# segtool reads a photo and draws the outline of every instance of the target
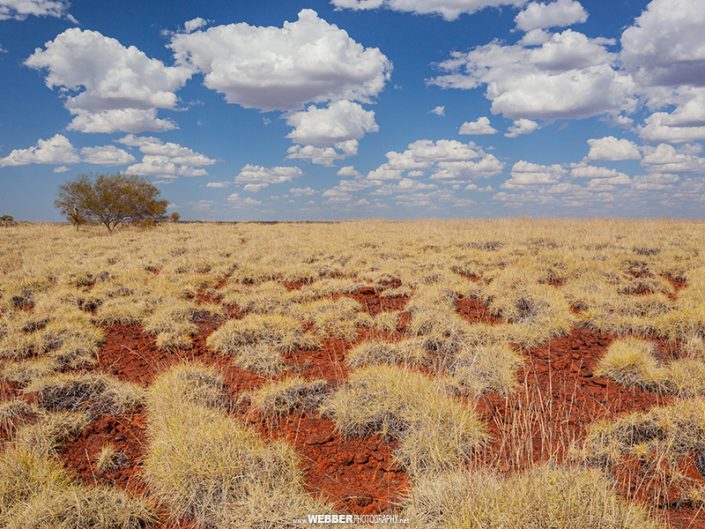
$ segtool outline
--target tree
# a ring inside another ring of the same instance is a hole
[[[94,179],[84,175],[61,186],[55,204],[70,221],[78,226],[76,220],[96,222],[104,225],[111,232],[119,225],[127,223],[143,223],[164,220],[168,201],[159,199],[160,192],[153,184],[141,177],[116,174],[100,175]]]
[[[8,214],[0,216],[0,226],[7,227],[16,225],[17,223],[12,215],[6,215]]]
[[[170,216],[171,221],[174,223],[178,223],[180,220],[180,214],[177,212],[172,212]]]

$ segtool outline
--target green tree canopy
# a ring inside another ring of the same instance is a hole
[[[77,218],[102,224],[111,232],[119,225],[132,222],[159,221],[165,218],[168,201],[159,199],[160,192],[153,184],[141,177],[116,174],[106,174],[93,178],[83,175],[61,186],[55,204],[72,223]]]

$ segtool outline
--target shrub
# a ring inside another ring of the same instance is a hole
[[[576,529],[658,529],[662,526],[650,518],[646,509],[639,505],[629,503],[618,495],[608,478],[596,470],[561,467],[540,466],[524,474],[501,478],[489,471],[474,473],[464,470],[424,478],[418,481],[411,493],[410,506],[405,515],[419,526],[429,529],[551,529],[555,528]]]
[[[485,426],[476,416],[473,410],[450,397],[439,382],[421,373],[390,366],[373,366],[357,369],[347,382],[322,405],[322,412],[333,417],[339,430],[345,435],[360,436],[379,434],[388,439],[396,439],[400,441],[396,454],[402,463],[414,474],[453,468],[467,460],[471,454],[486,438]]]
[[[323,398],[326,386],[326,382],[322,380],[307,382],[300,377],[293,377],[278,381],[270,382],[251,394],[249,399],[253,408],[268,418],[275,420],[290,413],[318,407]]]
[[[596,367],[595,374],[606,376],[621,384],[638,386],[644,389],[684,397],[690,397],[705,394],[705,363],[700,360],[690,359],[677,359],[666,365],[661,365],[655,356],[656,346],[651,342],[631,337],[626,337],[614,341]]]
[[[7,214],[0,216],[0,227],[8,227],[17,225],[17,223],[12,215],[8,215]]]
[[[283,528],[295,527],[291,520],[308,512],[319,512],[323,508],[302,491],[302,479],[293,450],[283,443],[262,441],[256,433],[246,430],[216,404],[226,397],[218,394],[222,391],[222,378],[214,371],[201,366],[182,365],[170,370],[158,378],[150,387],[147,403],[150,420],[150,443],[144,469],[145,478],[159,501],[168,506],[173,518],[192,517],[197,523],[214,528],[244,527]]]
[[[51,411],[80,411],[87,412],[94,416],[109,414],[117,415],[137,406],[141,403],[143,397],[141,388],[128,382],[122,382],[104,375],[80,374],[71,374],[67,373],[50,376],[38,379],[25,388],[25,393],[37,393],[36,401],[38,406]]]

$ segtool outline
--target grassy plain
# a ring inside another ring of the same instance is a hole
[[[124,228],[110,235],[90,226],[77,233],[67,226],[34,224],[0,228],[0,527],[95,528],[257,528],[302,527],[294,520],[317,513],[396,514],[409,520],[398,527],[442,529],[559,528],[625,529],[705,526],[705,322],[705,224],[695,222],[594,220],[590,221],[521,220],[246,224],[170,224],[147,230]]]

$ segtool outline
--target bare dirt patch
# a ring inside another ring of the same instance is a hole
[[[67,440],[59,453],[60,460],[83,481],[90,484],[114,485],[137,495],[146,492],[146,487],[140,476],[147,444],[146,439],[147,418],[142,409],[118,417],[104,416],[100,417],[86,426],[76,435]],[[106,472],[100,472],[96,466],[100,450],[107,445],[113,446],[117,454],[116,467]]]
[[[502,319],[492,314],[488,307],[479,299],[472,297],[460,298],[456,303],[457,311],[465,320],[471,323],[481,323],[496,324],[501,323]]]
[[[545,345],[524,351],[526,364],[519,373],[520,388],[507,398],[494,394],[485,395],[478,402],[478,411],[488,423],[493,439],[479,459],[504,471],[520,471],[533,464],[553,459],[564,460],[571,443],[582,441],[588,426],[597,420],[610,418],[633,411],[645,411],[656,405],[668,402],[668,398],[633,387],[628,389],[604,377],[595,376],[592,369],[603,356],[614,337],[581,328],[575,328],[569,335],[552,339]]]
[[[282,419],[273,427],[260,422],[258,428],[265,437],[284,439],[292,444],[300,457],[307,490],[316,497],[320,495],[336,507],[354,514],[377,514],[395,511],[403,495],[408,489],[408,477],[395,461],[392,451],[394,447],[376,435],[363,438],[345,438],[336,432],[334,423],[314,412],[307,412],[302,414],[292,414]]]
[[[146,385],[167,368],[183,361],[198,361],[218,367],[223,373],[229,392],[233,395],[239,394],[241,391],[256,388],[264,382],[264,377],[251,372],[240,369],[233,365],[232,359],[217,353],[208,348],[205,342],[207,338],[219,324],[215,319],[200,324],[191,349],[164,350],[157,347],[155,338],[144,332],[140,325],[114,325],[105,328],[106,340],[98,355],[98,360],[95,369],[115,376],[119,379]]]
[[[349,297],[359,302],[363,307],[365,311],[374,316],[382,312],[399,310],[403,310],[410,299],[404,296],[392,297],[380,297],[381,291],[371,287],[363,287],[352,293],[343,295]],[[341,296],[334,296],[335,299]]]

